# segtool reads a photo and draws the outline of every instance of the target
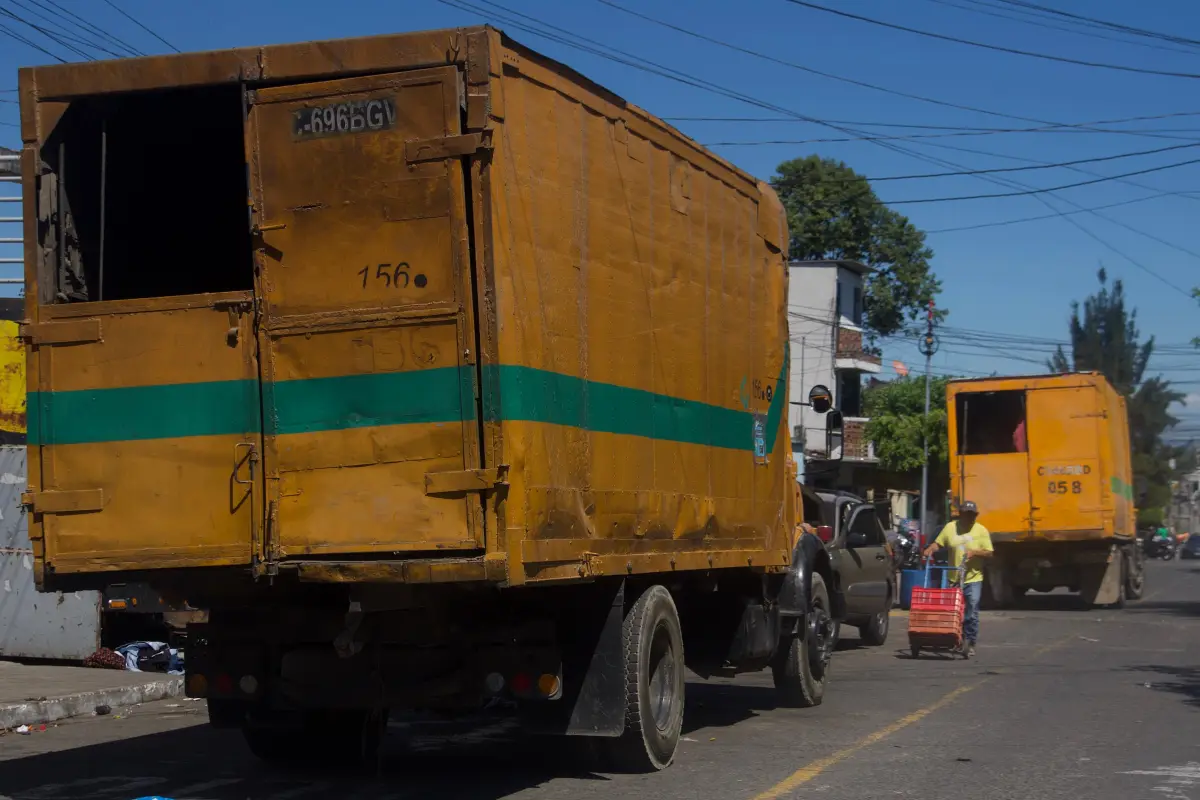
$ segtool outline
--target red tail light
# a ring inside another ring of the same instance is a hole
[[[832,527],[827,525],[822,525],[816,527],[816,534],[823,542],[827,543],[833,540],[834,536]]]

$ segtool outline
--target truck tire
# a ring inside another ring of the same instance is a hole
[[[1141,549],[1135,545],[1124,550],[1125,564],[1125,595],[1130,600],[1139,600],[1144,596],[1145,580],[1144,560]]]
[[[645,591],[625,615],[622,631],[626,691],[625,728],[622,736],[609,742],[609,756],[614,767],[621,772],[650,772],[664,769],[673,761],[681,734],[684,705],[684,658],[682,634],[677,610],[669,591],[656,584]]]
[[[822,702],[829,670],[829,665],[835,641],[832,637],[835,624],[831,618],[829,597],[822,575],[813,573],[808,610],[800,631],[786,636],[781,642],[772,667],[774,684],[783,705],[805,708],[817,706]]]
[[[859,627],[860,637],[864,644],[874,647],[885,645],[887,639],[890,625],[890,612],[886,610],[873,615],[869,623]]]

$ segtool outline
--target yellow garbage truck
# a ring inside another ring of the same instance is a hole
[[[947,399],[952,505],[970,499],[979,505],[980,521],[990,530],[996,552],[985,573],[985,598],[1001,608],[1028,591],[1048,592],[1064,586],[1092,605],[1123,605],[1127,599],[1140,599],[1144,590],[1143,558],[1135,533],[1135,506],[1126,400],[1098,372],[1060,375],[1003,377],[952,381],[947,385]]]
[[[784,210],[772,189],[601,86],[485,27],[22,69],[19,79],[25,224],[30,471],[26,504],[41,589],[95,588],[134,579],[209,611],[209,622],[190,627],[186,687],[207,700],[212,723],[241,730],[258,756],[284,759],[312,746],[358,759],[376,750],[389,709],[463,711],[505,699],[533,731],[602,738],[622,766],[661,769],[674,758],[684,709],[684,665],[705,677],[771,668],[783,703],[817,705],[824,694],[841,598],[820,540],[796,532],[788,417],[787,232]]]

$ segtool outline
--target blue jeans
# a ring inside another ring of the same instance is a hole
[[[979,611],[982,594],[983,582],[978,581],[971,583],[966,583],[963,587],[965,603],[963,626],[964,640],[972,644],[976,643],[978,634],[979,622]]]

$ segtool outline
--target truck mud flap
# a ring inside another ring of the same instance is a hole
[[[625,729],[625,679],[622,637],[625,603],[625,582],[616,583],[603,583],[584,589],[604,596],[605,602],[598,596],[593,603],[578,603],[573,610],[593,608],[594,612],[574,613],[570,619],[561,619],[558,628],[563,657],[563,698],[558,701],[521,704],[521,726],[532,733],[578,736],[619,737]]]
[[[828,565],[828,554],[820,540],[811,534],[804,534],[798,539],[793,552],[791,563],[786,572],[776,600],[780,617],[797,619],[803,617],[807,612],[812,581],[811,576],[814,570],[819,570],[822,560]],[[826,581],[835,620],[843,620],[845,615],[845,599],[840,586],[836,580],[830,581]]]

